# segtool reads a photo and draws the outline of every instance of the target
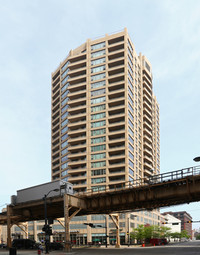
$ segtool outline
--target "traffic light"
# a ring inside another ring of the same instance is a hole
[[[50,235],[52,235],[52,227],[49,225],[44,225],[42,229],[43,232],[45,232],[45,234]]]
[[[42,231],[46,233],[46,225],[44,225],[42,229]]]
[[[92,228],[95,228],[95,225],[92,223],[84,223],[84,225],[88,225]]]
[[[188,221],[185,223],[192,223],[194,221]]]
[[[162,224],[167,224],[167,222],[162,222]]]

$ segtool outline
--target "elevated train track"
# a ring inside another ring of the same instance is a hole
[[[148,179],[140,179],[133,182],[122,183],[121,187],[117,186],[116,189],[110,190],[88,191],[84,193],[77,193],[73,195],[65,194],[62,196],[47,198],[48,206],[48,217],[53,219],[65,217],[66,230],[69,237],[69,222],[72,217],[76,215],[105,214],[110,214],[118,212],[124,212],[138,210],[151,210],[157,208],[187,203],[200,201],[200,166],[197,166],[153,176]],[[42,200],[30,201],[13,205],[7,205],[7,212],[5,212],[0,214],[0,224],[7,224],[8,232],[9,234],[11,225],[21,222],[44,219],[44,201]]]

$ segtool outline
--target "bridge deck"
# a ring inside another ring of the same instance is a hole
[[[134,183],[124,183],[121,189],[116,188],[116,190],[108,191],[87,192],[82,194],[68,195],[69,216],[74,214],[79,209],[78,215],[101,214],[105,213],[110,214],[116,212],[133,211],[135,210],[150,209],[193,202],[200,200],[200,167],[193,167],[151,177],[148,181],[144,179],[140,179]],[[15,206],[10,205],[11,217],[11,222],[13,223],[44,219],[44,202],[42,199],[37,201],[32,201],[15,205]],[[64,197],[54,197],[52,198],[47,198],[47,209],[49,218],[60,218],[64,216]],[[7,224],[7,213],[0,213],[0,224]]]

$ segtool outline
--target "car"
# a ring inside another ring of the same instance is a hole
[[[7,245],[3,243],[1,243],[0,246],[0,248],[7,248]]]
[[[12,243],[12,247],[19,249],[34,249],[35,247],[35,241],[34,241],[30,239],[14,239]]]

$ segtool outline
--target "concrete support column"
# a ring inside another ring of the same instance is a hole
[[[64,210],[65,226],[65,246],[64,248],[65,252],[71,252],[71,248],[70,235],[70,231],[69,224],[70,220],[69,213],[69,206],[68,195],[66,194],[64,194]]]
[[[12,247],[11,236],[11,225],[12,227],[11,222],[11,209],[9,205],[7,207],[7,247],[10,248]]]

